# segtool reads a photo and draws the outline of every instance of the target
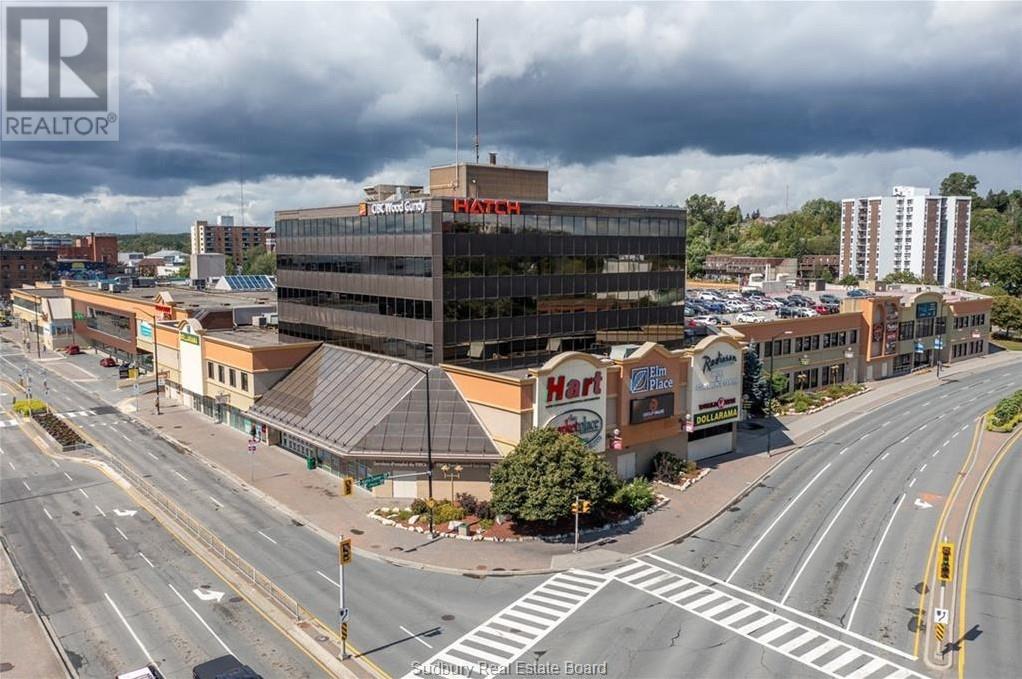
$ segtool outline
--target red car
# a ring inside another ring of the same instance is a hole
[[[827,315],[831,312],[828,306],[824,304],[816,304],[813,308],[818,314],[823,315]]]
[[[117,367],[118,363],[114,358],[110,357],[106,357],[100,360],[100,365],[103,367]]]
[[[78,345],[69,345],[66,349],[66,353],[69,355],[78,355],[82,353]]]

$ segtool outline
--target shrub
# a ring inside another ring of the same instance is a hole
[[[652,463],[654,478],[659,481],[669,483],[676,483],[680,474],[684,471],[685,465],[685,461],[668,451],[659,451],[653,458]]]
[[[15,402],[13,408],[16,413],[23,416],[28,416],[35,412],[45,411],[47,407],[46,403],[39,399],[22,399]]]
[[[798,391],[793,395],[792,402],[793,409],[799,413],[805,412],[816,405],[815,400],[803,391]]]
[[[645,511],[655,504],[656,498],[652,485],[644,479],[637,478],[621,486],[614,494],[611,500],[613,504],[617,505],[634,513]]]
[[[424,514],[428,513],[428,507],[425,499],[419,498],[415,498],[412,502],[409,508],[413,514]]]
[[[1016,425],[1022,421],[1022,390],[1019,390],[998,402],[996,406],[990,411],[988,418],[988,429],[995,431],[1004,432],[1013,430]]]
[[[412,510],[407,509],[403,509],[397,514],[396,519],[403,522],[407,521],[413,514]]]
[[[479,502],[477,497],[469,493],[458,493],[456,496],[456,503],[464,509],[467,515],[476,515],[477,509]]]
[[[571,516],[571,505],[577,497],[591,501],[598,512],[606,505],[620,485],[620,481],[603,457],[589,449],[577,436],[560,433],[552,429],[539,428],[529,431],[511,453],[497,464],[491,472],[493,511],[528,521],[552,521]]]
[[[686,460],[684,463],[684,472],[690,475],[695,473],[698,469],[697,463],[693,460]]]
[[[438,524],[456,520],[460,520],[464,518],[466,514],[465,510],[448,501],[437,503],[434,508],[434,523]]]
[[[494,524],[494,519],[481,519],[479,523],[479,527],[484,531],[490,529]]]

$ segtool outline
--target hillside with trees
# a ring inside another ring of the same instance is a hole
[[[161,250],[176,250],[190,254],[190,236],[189,232],[168,234],[162,233],[118,234],[118,249],[123,252],[129,252],[134,251],[149,254]]]

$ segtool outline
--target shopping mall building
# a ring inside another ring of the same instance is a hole
[[[633,341],[677,341],[683,321],[683,306],[685,255],[685,212],[679,208],[582,204],[548,202],[547,171],[488,165],[462,164],[430,169],[428,193],[420,186],[370,186],[365,202],[344,206],[278,211],[276,217],[280,334],[436,365],[442,363],[494,370],[535,367],[564,351],[603,351],[608,345],[605,333],[628,331]]]

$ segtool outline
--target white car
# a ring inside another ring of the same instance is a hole
[[[762,315],[755,313],[748,312],[738,313],[735,320],[739,323],[757,323],[766,322],[767,319]]]
[[[740,301],[744,299],[739,292],[734,291],[730,291],[725,294],[725,298],[731,300],[735,300]]]
[[[747,303],[735,300],[729,300],[725,302],[725,308],[728,313],[748,312],[752,310],[752,306]]]
[[[795,310],[797,316],[804,317],[814,317],[819,315],[815,309],[807,307],[797,307]]]
[[[699,294],[698,299],[704,301],[719,301],[720,298],[715,294],[711,292],[705,291]]]

